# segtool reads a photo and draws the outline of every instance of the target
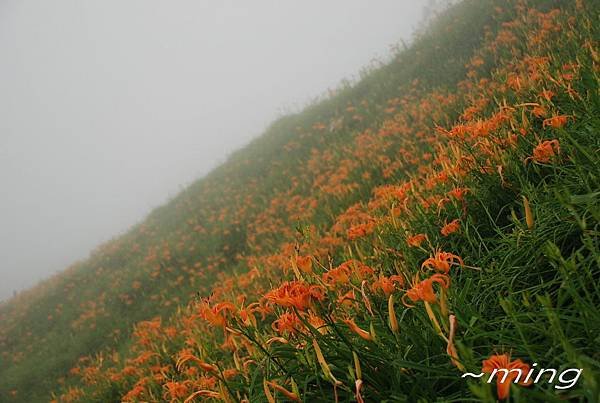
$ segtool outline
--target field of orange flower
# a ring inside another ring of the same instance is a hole
[[[597,401],[600,397],[600,286],[600,182],[599,5],[591,1],[528,0],[466,0],[448,9],[390,63],[367,72],[361,81],[343,88],[299,114],[280,118],[266,133],[123,236],[103,245],[87,260],[0,306],[0,402],[142,402],[415,401]],[[537,366],[561,371],[576,367],[581,374],[569,388],[556,388],[568,380],[545,374],[539,381],[516,379],[513,371],[506,379],[462,378],[463,373],[489,374],[498,369],[533,371]]]

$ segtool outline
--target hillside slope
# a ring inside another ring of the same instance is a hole
[[[527,365],[538,363],[547,368],[583,368],[581,380],[571,388],[560,390],[545,382],[529,387],[512,387],[511,394],[527,401],[550,401],[566,397],[590,401],[599,396],[597,336],[600,328],[599,252],[598,248],[599,184],[598,6],[592,1],[465,1],[447,11],[408,49],[402,51],[391,63],[370,72],[359,82],[296,115],[279,119],[267,132],[123,236],[102,246],[87,260],[0,306],[0,401],[48,401],[52,390],[57,401],[201,401],[211,398],[229,401],[318,400],[444,400],[489,399],[507,392],[481,381],[460,379],[463,371],[482,372],[482,360],[507,352]]]

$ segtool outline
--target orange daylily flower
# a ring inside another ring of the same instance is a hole
[[[526,375],[530,370],[530,366],[519,359],[512,361],[509,353],[504,353],[506,354],[494,355],[482,362],[482,372],[487,373],[491,373],[495,370],[499,370],[503,369],[508,371],[505,377],[504,375],[505,371],[496,372],[497,395],[499,399],[502,400],[508,398],[511,384],[518,377],[520,378],[517,383],[520,385],[529,385],[532,381],[525,382],[524,379]],[[521,376],[519,377],[519,370],[520,370]]]
[[[171,398],[168,400],[176,400],[179,398],[185,397],[189,393],[188,382],[180,382],[173,381],[167,382],[163,385],[163,388],[167,389],[163,395],[166,400],[166,396],[169,396]]]
[[[553,91],[549,90],[543,90],[540,94],[541,98],[542,97],[549,102],[551,102],[552,98],[556,95],[555,94]]]
[[[564,126],[567,122],[570,117],[571,116],[565,115],[559,115],[549,118],[545,119],[543,122],[543,126],[544,128],[548,126],[552,127],[553,128],[560,128]]]
[[[280,315],[278,319],[273,322],[271,326],[273,330],[280,334],[294,334],[298,332],[302,329],[303,325],[299,318],[293,313],[289,312],[285,312]]]
[[[362,280],[366,277],[374,274],[374,270],[370,267],[356,260],[348,260],[337,267],[328,271],[329,272],[324,273],[322,277],[324,282],[329,285],[346,284],[350,282],[351,278]]]
[[[246,307],[241,307],[238,314],[244,325],[249,326],[251,325],[256,326],[257,322],[254,313],[260,310],[260,304],[255,302],[250,304]]]
[[[236,310],[235,306],[231,303],[227,302],[222,302],[215,305],[211,307],[209,302],[206,298],[198,305],[199,315],[200,317],[215,326],[219,326],[226,327],[226,315],[227,311],[234,311]]]
[[[525,159],[525,163],[526,162],[532,159],[536,162],[541,163],[547,163],[560,154],[560,142],[556,139],[541,142],[535,147],[533,151],[533,155]]]
[[[231,379],[238,375],[239,371],[235,368],[228,368],[230,369],[225,369],[223,372],[223,377],[227,380]]]
[[[322,277],[324,282],[329,285],[340,284],[345,284],[349,283],[350,279],[350,268],[347,266],[339,266],[339,267],[332,269],[325,273],[324,273]]]
[[[451,265],[461,264],[459,265],[463,266],[464,264],[463,259],[454,254],[437,250],[433,256],[425,260],[422,264],[421,268],[427,268],[436,270],[447,274],[450,270]]]
[[[453,197],[458,200],[463,200],[466,194],[470,192],[470,190],[471,189],[467,188],[456,187],[454,188],[448,192],[448,195]]]
[[[406,241],[409,246],[414,247],[418,247],[427,239],[427,235],[425,234],[417,234],[412,236],[408,237]]]
[[[460,223],[458,219],[455,219],[449,223],[445,224],[441,229],[440,231],[443,236],[448,236],[456,232],[460,229]]]
[[[300,281],[293,281],[289,282],[284,282],[280,287],[270,291],[265,294],[265,299],[270,302],[286,307],[294,307],[301,311],[306,310],[314,301],[320,301],[324,299],[324,291],[321,286],[308,284]]]
[[[536,117],[540,118],[547,115],[547,110],[542,106],[535,106],[532,110],[533,115]]]
[[[406,298],[408,298],[413,302],[423,301],[430,303],[437,303],[437,298],[433,287],[436,283],[441,287],[447,289],[450,284],[450,278],[446,275],[437,273],[424,280],[419,282],[415,281],[411,289],[410,289],[402,296],[402,301],[405,306],[411,307],[413,305],[406,303]]]
[[[394,275],[387,277],[380,275],[378,279],[372,283],[371,288],[374,291],[380,290],[387,296],[388,296],[395,291],[397,287],[401,287],[404,283],[404,278],[399,275]]]
[[[311,273],[312,271],[312,261],[311,256],[297,256],[296,259],[296,264],[299,269],[304,273]]]
[[[367,222],[369,223],[364,223],[353,226],[347,230],[347,237],[351,240],[355,240],[359,238],[363,237],[372,233],[375,228],[375,222]]]
[[[323,334],[327,333],[329,331],[327,323],[320,317],[315,314],[312,312],[310,312],[307,319],[311,326],[312,325],[319,333]]]

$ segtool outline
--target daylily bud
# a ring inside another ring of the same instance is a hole
[[[526,223],[529,230],[532,230],[534,227],[534,217],[528,200],[524,195],[523,197],[523,204],[524,206]]]
[[[465,367],[461,364],[459,360],[458,353],[454,344],[454,338],[456,330],[457,325],[457,321],[455,315],[449,315],[450,328],[449,335],[448,339],[446,353],[450,356],[452,364],[456,366],[459,370],[463,372],[465,371]]]
[[[434,327],[434,328],[440,337],[447,341],[446,337],[443,333],[440,325],[439,322],[436,317],[431,306],[428,302],[424,302],[427,314],[431,321]]]
[[[393,294],[390,294],[388,301],[388,308],[390,327],[393,333],[398,333],[399,329],[399,327],[395,311]]]
[[[374,339],[374,332],[372,326],[371,327],[371,332],[368,332],[362,329],[351,319],[345,319],[344,321],[353,332],[365,340],[369,341],[373,341]]]
[[[263,379],[263,389],[268,402],[271,403],[276,403],[274,398],[272,394],[271,393],[269,386],[266,379]]]
[[[326,378],[330,379],[335,385],[339,385],[342,383],[336,379],[333,375],[328,364],[327,363],[317,342],[314,338],[312,342],[317,358],[317,359],[321,367]]]
[[[358,357],[358,355],[353,350],[353,356],[355,371],[357,380],[358,379],[362,379],[362,373],[360,363]]]

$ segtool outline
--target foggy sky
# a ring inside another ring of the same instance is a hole
[[[118,235],[140,220],[153,208],[163,204],[183,187],[225,160],[228,153],[246,144],[286,109],[296,109],[346,78],[352,78],[374,58],[387,55],[390,45],[409,38],[419,19],[425,1],[401,0],[341,0],[253,1],[62,0],[56,1],[0,0],[0,300],[87,256],[95,246]]]

